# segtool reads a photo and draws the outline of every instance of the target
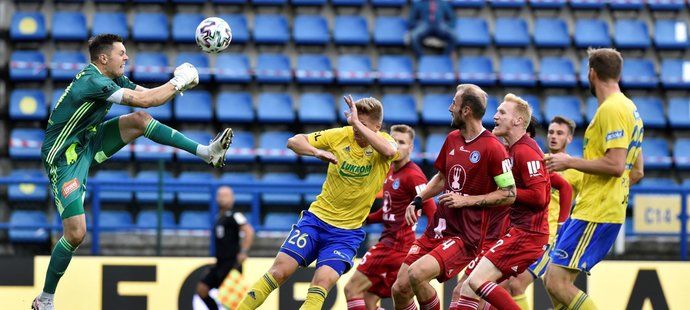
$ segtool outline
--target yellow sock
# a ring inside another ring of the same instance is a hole
[[[323,304],[328,292],[325,288],[318,286],[311,286],[308,290],[307,298],[299,310],[319,310],[322,308]]]
[[[592,299],[585,293],[581,291],[579,291],[568,307],[568,309],[579,310],[597,310],[597,308]]]
[[[273,290],[277,289],[279,285],[273,277],[273,276],[267,273],[256,282],[242,300],[238,306],[238,310],[252,310],[256,309],[263,304],[265,300]]]
[[[559,302],[559,301],[546,290],[548,296],[553,304],[555,310],[567,310],[567,307]]]
[[[519,306],[521,310],[530,310],[529,304],[527,300],[527,296],[525,294],[521,294],[521,295],[514,296],[512,297],[515,303]]]

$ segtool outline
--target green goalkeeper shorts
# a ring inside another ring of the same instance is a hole
[[[83,205],[86,192],[86,183],[91,165],[101,163],[106,160],[125,145],[120,135],[118,118],[116,117],[94,127],[87,133],[84,144],[75,143],[69,146],[63,154],[51,165],[44,162],[44,166],[48,174],[51,188],[59,214],[63,220],[76,215],[85,214]],[[76,199],[81,203],[73,203]]]

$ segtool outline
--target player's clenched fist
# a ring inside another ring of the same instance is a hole
[[[198,85],[199,81],[198,72],[196,68],[192,64],[188,63],[183,63],[174,70],[174,77],[170,81],[175,87],[178,91],[182,92],[186,90],[190,89]]]

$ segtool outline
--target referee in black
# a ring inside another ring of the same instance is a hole
[[[209,271],[207,275],[197,284],[197,292],[209,309],[215,310],[219,309],[214,299],[209,296],[210,289],[219,287],[229,272],[234,268],[242,273],[242,264],[248,257],[247,253],[252,244],[254,237],[254,229],[243,214],[232,210],[235,201],[234,194],[231,188],[227,186],[222,186],[217,190],[216,197],[219,208],[219,214],[214,226],[213,233],[215,238],[217,263]]]

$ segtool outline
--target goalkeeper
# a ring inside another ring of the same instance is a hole
[[[175,69],[173,79],[161,86],[150,89],[132,83],[124,74],[124,67],[128,59],[121,37],[111,34],[103,34],[91,38],[88,45],[91,63],[79,72],[59,99],[49,119],[41,152],[43,163],[48,175],[58,211],[62,219],[64,233],[53,249],[47,271],[43,291],[32,303],[32,309],[54,309],[54,294],[59,280],[64,273],[76,249],[82,242],[86,233],[86,224],[83,204],[86,191],[86,180],[91,165],[103,162],[123,147],[142,135],[158,143],[175,147],[195,155],[215,167],[223,166],[226,152],[232,141],[232,129],[226,128],[206,146],[191,140],[172,128],[158,122],[145,112],[138,111],[105,121],[105,117],[113,103],[142,108],[159,106],[170,100],[178,93],[192,88],[198,84],[198,72],[191,64],[185,63]]]

